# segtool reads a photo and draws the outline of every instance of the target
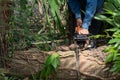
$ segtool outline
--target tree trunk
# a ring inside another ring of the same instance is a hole
[[[109,72],[109,68],[106,64],[105,62],[105,58],[107,54],[108,53],[104,53],[103,50],[106,47],[104,46],[91,50],[89,50],[81,51],[79,57],[79,61],[80,67],[79,71],[81,75],[80,76],[81,79],[98,80],[118,80],[120,76],[119,74],[117,74]],[[41,52],[37,49],[29,49],[31,50],[23,51],[16,51],[15,54],[14,59],[9,63],[10,69],[10,73],[14,74],[23,75],[30,75],[38,72],[42,69],[43,69],[46,57],[50,54],[52,54],[56,53],[55,51],[47,52]],[[59,70],[57,76],[58,79],[56,80],[77,80],[78,76],[77,78],[76,63],[75,52],[73,51],[57,51],[58,54],[60,54],[60,63]]]
[[[11,27],[9,25],[11,12],[10,7],[12,3],[10,0],[0,0],[0,66],[4,66],[5,68],[5,59],[8,54],[9,43],[8,39],[9,37],[9,33],[8,35],[9,31],[9,27]]]

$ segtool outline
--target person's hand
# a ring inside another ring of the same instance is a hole
[[[86,29],[82,28],[79,33],[80,34],[89,34],[89,33],[88,29]]]
[[[82,21],[79,17],[77,20],[77,26],[82,26]]]

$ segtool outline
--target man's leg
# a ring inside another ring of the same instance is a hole
[[[76,24],[76,20],[74,15],[69,6],[68,4],[68,9],[69,13],[68,20],[69,20],[68,23],[68,27],[67,31],[68,29],[68,34],[69,44],[73,43],[73,38],[75,30]]]
[[[93,19],[90,27],[89,28],[89,32],[94,35],[95,35],[99,34],[103,32],[103,28],[102,25],[103,25],[101,21]]]
[[[90,33],[92,33],[94,35],[101,34],[103,31],[103,25],[102,21],[101,21],[94,19],[93,18],[91,25],[89,29]],[[104,0],[101,0],[97,2],[100,4],[97,5],[97,9],[95,14],[101,13],[103,10],[103,8]]]
[[[86,0],[81,0],[81,14],[82,20],[83,20],[85,16],[84,13],[86,9]]]

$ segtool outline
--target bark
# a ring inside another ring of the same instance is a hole
[[[13,3],[9,0],[0,0],[0,66],[4,66],[5,68],[5,58],[7,57],[8,53],[9,42],[8,41],[9,33],[8,35],[9,31],[10,26],[9,25],[11,12],[10,7],[12,4]]]
[[[118,79],[120,76],[119,74],[117,74],[109,72],[109,68],[106,64],[105,62],[105,58],[107,54],[105,53],[103,53],[103,49],[106,47],[104,46],[98,48],[90,50],[87,50],[80,52],[79,61],[80,67],[79,71],[81,75],[80,74],[80,78],[84,79],[97,80],[118,80]],[[10,69],[10,73],[14,74],[23,75],[30,75],[34,73],[36,73],[42,69],[43,69],[46,57],[50,54],[52,54],[56,53],[55,51],[47,52],[40,52],[39,50],[35,49],[29,49],[31,50],[23,51],[16,51],[14,57],[14,59],[9,63]],[[75,80],[77,79],[76,64],[76,60],[74,51],[58,51],[56,52],[60,54],[60,63],[59,70],[57,76],[58,79],[56,80]]]

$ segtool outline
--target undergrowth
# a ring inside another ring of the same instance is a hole
[[[110,71],[113,72],[120,72],[120,0],[107,0],[109,1],[105,2],[105,9],[104,7],[105,12],[99,15],[98,15],[95,17],[96,19],[104,21],[110,24],[112,27],[110,27],[108,26],[109,29],[106,29],[107,35],[108,33],[107,37],[108,36],[111,38],[109,42],[108,41],[109,46],[103,51],[108,52],[109,52],[109,54],[106,59],[107,64],[108,63],[111,63],[112,65],[112,67]]]

